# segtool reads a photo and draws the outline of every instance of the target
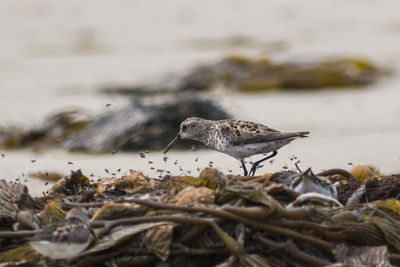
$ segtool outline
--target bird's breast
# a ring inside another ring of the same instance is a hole
[[[218,151],[223,152],[230,146],[229,142],[221,133],[221,132],[216,130],[209,134],[205,144],[212,149]]]

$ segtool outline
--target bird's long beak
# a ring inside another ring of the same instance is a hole
[[[176,145],[176,143],[178,143],[181,138],[181,136],[179,133],[168,145],[165,149],[164,148],[163,154],[166,154],[172,147]]]

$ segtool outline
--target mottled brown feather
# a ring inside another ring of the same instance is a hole
[[[223,135],[227,137],[232,145],[239,145],[257,143],[287,139],[290,139],[298,137],[305,137],[310,132],[283,133],[268,127],[264,125],[250,122],[246,121],[228,120],[223,120],[219,122],[221,126],[221,131]]]
[[[239,138],[232,140],[231,139],[231,144],[236,145],[259,143],[265,142],[282,140],[291,139],[298,137],[307,137],[308,132],[287,133],[275,132],[271,132],[270,134],[266,135],[262,135],[246,136],[246,138]]]
[[[31,238],[30,241],[35,241],[46,240],[57,243],[58,242],[70,242],[83,243],[87,241],[90,236],[89,226],[84,223],[78,218],[70,218],[66,220],[55,224],[49,225],[42,229],[36,236]]]

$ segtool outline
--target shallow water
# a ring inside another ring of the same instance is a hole
[[[275,162],[264,167],[266,171],[280,170],[286,164],[293,169],[289,156],[296,155],[301,161],[300,168],[312,166],[316,171],[336,167],[350,169],[349,161],[355,164],[371,163],[387,173],[400,172],[400,104],[400,79],[398,75],[400,68],[400,19],[398,15],[399,1],[385,1],[385,5],[378,1],[238,1],[201,1],[197,2],[177,1],[72,1],[56,2],[48,0],[32,1],[17,1],[7,0],[0,3],[0,32],[2,36],[0,49],[0,125],[16,124],[26,126],[33,125],[53,112],[72,107],[82,107],[94,113],[106,112],[106,103],[112,103],[111,110],[128,103],[129,99],[96,94],[97,89],[108,84],[125,84],[154,81],[166,73],[183,71],[198,62],[212,62],[230,53],[247,53],[251,55],[267,55],[277,60],[305,60],[336,56],[364,56],[394,70],[392,75],[365,89],[335,90],[319,92],[236,95],[222,88],[212,95],[237,118],[260,122],[283,131],[307,130],[311,132],[310,138],[296,141],[280,150]],[[157,175],[146,162],[136,154],[105,155],[101,156],[73,154],[56,151],[46,151],[39,154],[28,151],[2,151],[7,156],[0,159],[0,178],[14,179],[31,171],[58,171],[66,174],[71,169],[82,168],[86,174],[107,175],[103,169],[139,169],[150,175]],[[196,157],[199,157],[199,167],[207,166],[210,160],[223,170],[240,173],[239,164],[233,159],[217,152],[199,151],[173,152],[165,165],[159,152],[152,152],[147,156],[157,163],[156,169],[168,169],[174,173],[180,172],[172,161],[177,158],[184,171],[197,169]],[[32,183],[31,190],[41,192],[43,182]]]

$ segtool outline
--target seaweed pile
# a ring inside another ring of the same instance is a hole
[[[213,90],[222,86],[234,91],[245,93],[267,92],[281,90],[315,90],[352,88],[357,87],[361,88],[372,84],[388,74],[390,70],[379,66],[364,58],[347,58],[337,57],[318,61],[298,62],[294,61],[284,62],[277,62],[267,57],[258,57],[254,58],[239,54],[233,54],[217,62],[203,64],[195,67],[182,76],[176,75],[169,75],[165,80],[149,85],[144,84],[123,87],[119,86],[109,87],[101,90],[105,93],[144,96],[182,92],[201,92]]]
[[[153,179],[138,171],[131,171],[128,176],[103,178],[94,183],[78,170],[56,182],[48,193],[38,198],[31,197],[26,186],[19,183],[0,181],[0,262],[5,266],[226,266],[400,266],[400,201],[396,199],[400,194],[400,175],[385,176],[371,171],[366,175],[364,171],[350,173],[341,169],[331,169],[315,175],[310,169],[304,172],[285,171],[252,177],[227,175],[215,169],[205,168],[198,177],[165,175],[163,179]],[[95,236],[87,249],[74,259],[56,261],[44,258],[30,247],[27,240],[38,232],[43,226],[64,220],[66,212],[76,206],[88,210]]]

